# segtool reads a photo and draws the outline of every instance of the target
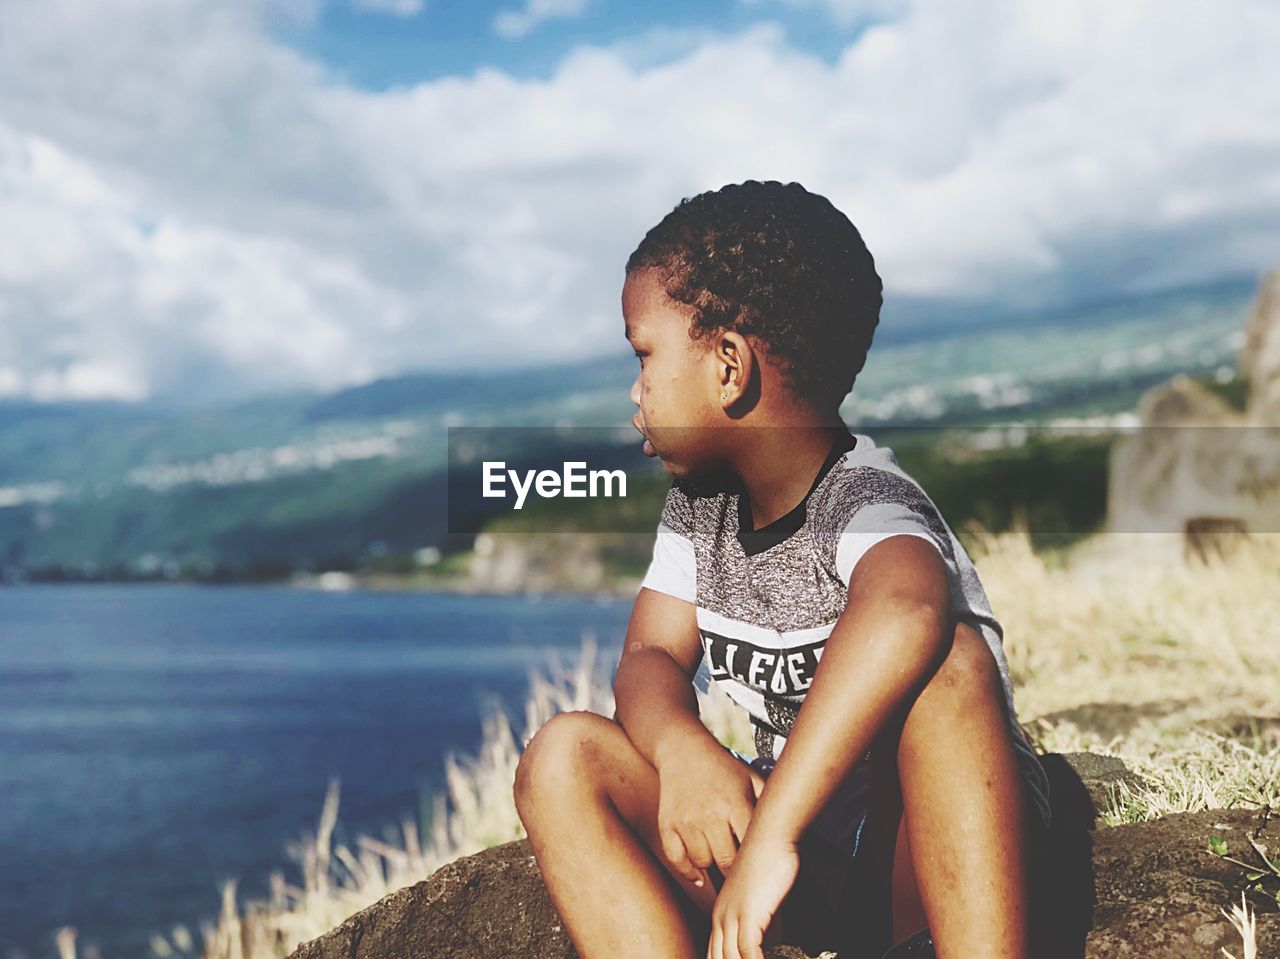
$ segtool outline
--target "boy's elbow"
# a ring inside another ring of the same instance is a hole
[[[941,661],[946,656],[953,627],[953,619],[949,608],[938,602],[918,596],[885,597],[880,606],[882,622],[893,625],[883,632],[896,636],[893,643],[897,649],[916,649],[922,667]]]
[[[901,597],[897,601],[901,617],[921,629],[932,632],[943,633],[951,620],[950,604],[944,596],[925,596],[913,595],[906,597]]]

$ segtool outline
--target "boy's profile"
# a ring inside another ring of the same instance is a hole
[[[1000,629],[967,554],[924,491],[898,466],[891,450],[847,429],[837,410],[863,367],[879,317],[882,286],[860,232],[829,201],[793,183],[747,181],[684,200],[645,236],[627,263],[621,301],[626,333],[642,367],[631,391],[644,448],[673,476],[649,570],[636,599],[614,683],[615,717],[575,711],[553,717],[529,743],[516,774],[515,797],[550,895],[582,957],[760,958],[763,945],[781,942],[876,959],[909,937],[932,944],[941,959],[1029,959],[1028,852],[1050,818],[1048,780],[1016,720]],[[723,747],[700,722],[694,680],[701,665],[751,716],[758,756],[753,759]]]

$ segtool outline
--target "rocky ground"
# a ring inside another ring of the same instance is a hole
[[[1096,812],[1114,783],[1133,776],[1118,759],[1086,753],[1044,756],[1054,787],[1055,821],[1036,894],[1036,924],[1044,939],[1045,959],[1107,959],[1132,956],[1152,959],[1221,959],[1223,948],[1244,959],[1240,935],[1220,910],[1239,902],[1245,879],[1242,869],[1208,851],[1209,834],[1222,835],[1234,855],[1245,852],[1247,833],[1271,851],[1280,850],[1280,814],[1269,820],[1261,811],[1240,809],[1175,814],[1150,822],[1095,829]],[[571,959],[576,954],[546,893],[527,839],[503,844],[451,863],[421,882],[395,892],[293,952],[289,959]],[[1257,913],[1257,958],[1280,957],[1280,908],[1256,893],[1248,900]],[[767,951],[768,959],[798,959],[815,954],[782,945]]]

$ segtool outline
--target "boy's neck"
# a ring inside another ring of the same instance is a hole
[[[828,420],[787,426],[762,427],[748,430],[750,441],[734,464],[734,470],[742,485],[750,505],[753,529],[760,529],[788,513],[802,501],[810,490],[836,439],[849,431],[838,416]]]

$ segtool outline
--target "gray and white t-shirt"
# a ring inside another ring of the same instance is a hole
[[[704,692],[712,679],[751,716],[758,755],[773,759],[781,754],[833,627],[846,606],[849,577],[862,556],[880,540],[903,534],[921,537],[939,549],[950,575],[953,614],[980,631],[992,652],[1001,673],[1017,760],[1046,826],[1051,818],[1049,779],[1018,724],[999,622],[995,617],[970,558],[927,494],[898,464],[891,449],[862,434],[850,434],[836,443],[806,498],[793,511],[754,531],[747,499],[735,492],[693,496],[674,483],[667,496],[651,563],[642,586],[694,602],[704,655],[695,681]]]

